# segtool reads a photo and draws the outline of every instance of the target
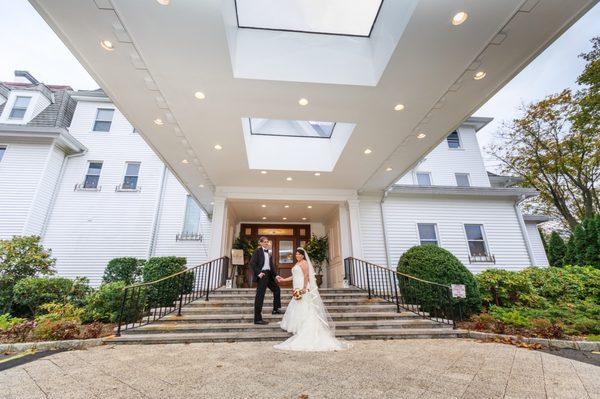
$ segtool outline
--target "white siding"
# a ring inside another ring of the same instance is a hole
[[[525,222],[527,232],[533,253],[533,255],[535,262],[535,266],[548,266],[549,264],[537,226],[536,222]]]
[[[188,266],[194,266],[208,261],[208,250],[210,241],[211,223],[206,214],[202,211],[200,223],[200,232],[203,237],[202,241],[176,241],[176,235],[182,232],[185,214],[187,196],[187,192],[184,188],[169,171],[168,174],[160,212],[154,256],[182,256],[187,258]]]
[[[394,196],[387,197],[384,203],[384,211],[388,244],[392,265],[396,264],[403,253],[411,247],[419,244],[417,223],[437,223],[440,245],[454,254],[474,273],[493,267],[518,270],[531,265],[522,233],[516,215],[513,201],[487,198],[482,199],[437,197],[433,198],[420,196]],[[361,200],[361,230],[364,256],[367,261],[379,264],[386,264],[380,215],[376,211],[378,206],[377,201]],[[496,257],[496,263],[469,263],[467,242],[463,224],[483,224],[490,253]]]
[[[397,184],[405,184],[409,185],[416,184],[415,172],[431,172],[431,185],[442,186],[457,186],[455,175],[457,173],[469,173],[471,186],[486,187],[490,187],[490,183],[487,174],[479,146],[475,131],[472,127],[466,126],[461,126],[458,131],[461,143],[461,148],[457,149],[453,149],[449,148],[446,140],[444,140],[426,156],[422,162],[402,177]]]
[[[50,103],[47,97],[40,92],[24,90],[15,90],[13,89],[10,94],[4,107],[3,111],[0,115],[0,123],[13,124],[26,124],[46,108]],[[22,119],[10,119],[9,116],[15,102],[18,96],[23,96],[31,98],[24,116]]]
[[[51,148],[51,141],[34,141],[27,143],[19,143],[12,140],[0,138],[0,144],[7,145],[7,149],[0,164],[0,239],[7,239],[15,235],[23,235],[26,223],[38,188],[38,184],[43,173]]]

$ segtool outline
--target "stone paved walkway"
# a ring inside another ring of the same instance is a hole
[[[81,351],[61,352],[0,372],[0,398],[129,398],[299,398],[303,394],[310,398],[434,398],[600,398],[600,367],[544,353],[499,344],[481,343],[469,340],[402,340],[398,341],[371,341],[355,342],[351,351],[334,353],[295,353],[274,351],[269,343],[208,344],[139,346],[104,346]]]

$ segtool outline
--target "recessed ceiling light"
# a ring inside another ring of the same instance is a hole
[[[421,133],[417,134],[417,138],[419,139],[422,139],[426,137],[426,134],[424,133]]]
[[[259,173],[264,174],[262,175],[269,173],[267,171],[263,170]]]
[[[289,205],[285,205],[284,208],[289,208],[290,206]]]
[[[314,176],[319,176],[322,174],[320,172],[316,172],[315,171]]]
[[[306,98],[302,98],[298,101],[299,105],[304,106],[308,105],[308,100]]]
[[[204,93],[198,91],[197,93],[196,91],[194,95],[196,99],[202,100],[206,98]]]
[[[156,125],[160,125],[159,126],[164,124],[165,123],[161,120],[163,119],[158,118],[153,121]]]
[[[222,150],[223,147],[221,145],[217,144],[214,146],[214,149],[218,150]]]
[[[170,0],[156,0],[160,5],[164,5],[165,6],[170,4]]]
[[[302,218],[303,222],[304,221],[308,219],[305,217]]]
[[[190,162],[186,159],[183,159],[181,162],[184,164],[188,164]]]
[[[405,106],[402,104],[397,104],[394,108],[395,111],[401,111],[405,109]]]
[[[368,148],[367,147],[364,151],[364,154],[368,154],[367,155],[372,153],[372,150]]]
[[[214,202],[210,202],[210,205],[214,205]]]
[[[268,218],[266,217],[262,217],[262,220],[266,220]]]
[[[101,43],[100,44],[105,50],[110,51],[114,50],[114,46],[112,42],[108,40],[103,40],[99,42]]]
[[[288,181],[292,181],[293,180],[292,177],[287,177],[286,180]]]
[[[388,171],[392,171],[392,168],[391,167],[387,167],[386,170],[386,171],[390,172]]]
[[[205,187],[204,184],[200,184],[199,186],[200,188],[204,188]]]
[[[454,15],[452,19],[452,24],[456,26],[460,25],[465,22],[468,18],[468,14],[466,12],[462,11]]]
[[[266,208],[267,205],[266,204],[262,204],[261,206],[262,208]]]
[[[484,78],[485,78],[486,74],[487,73],[483,71],[479,71],[474,75],[474,79],[476,80],[480,80]]]
[[[283,217],[282,220],[287,220],[287,217]]]
[[[307,207],[308,209],[312,209],[312,205],[308,205]]]

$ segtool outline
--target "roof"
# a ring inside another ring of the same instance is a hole
[[[486,126],[493,121],[494,118],[488,117],[478,117],[472,116],[468,118],[463,122],[463,125],[466,125],[474,127],[477,132]]]
[[[536,196],[539,194],[536,190],[528,188],[509,188],[487,187],[468,187],[446,186],[428,186],[406,185],[394,185],[388,194],[409,195],[435,195],[458,196],[493,197],[502,197],[527,198]]]
[[[487,173],[491,184],[495,187],[510,187],[523,182],[524,180],[523,178],[516,176],[505,176],[496,174],[488,171]]]
[[[530,222],[538,224],[550,221],[551,219],[549,216],[545,215],[534,215],[528,214],[530,215],[523,215],[523,218],[525,222]]]

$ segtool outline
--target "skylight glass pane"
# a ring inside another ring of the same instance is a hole
[[[306,32],[328,34],[360,36],[369,36],[376,19],[382,0],[254,0],[235,0],[239,28],[250,28]]]
[[[292,120],[267,119],[260,118],[249,118],[251,134],[256,135],[299,137],[330,138],[335,127],[335,122],[310,121]]]

